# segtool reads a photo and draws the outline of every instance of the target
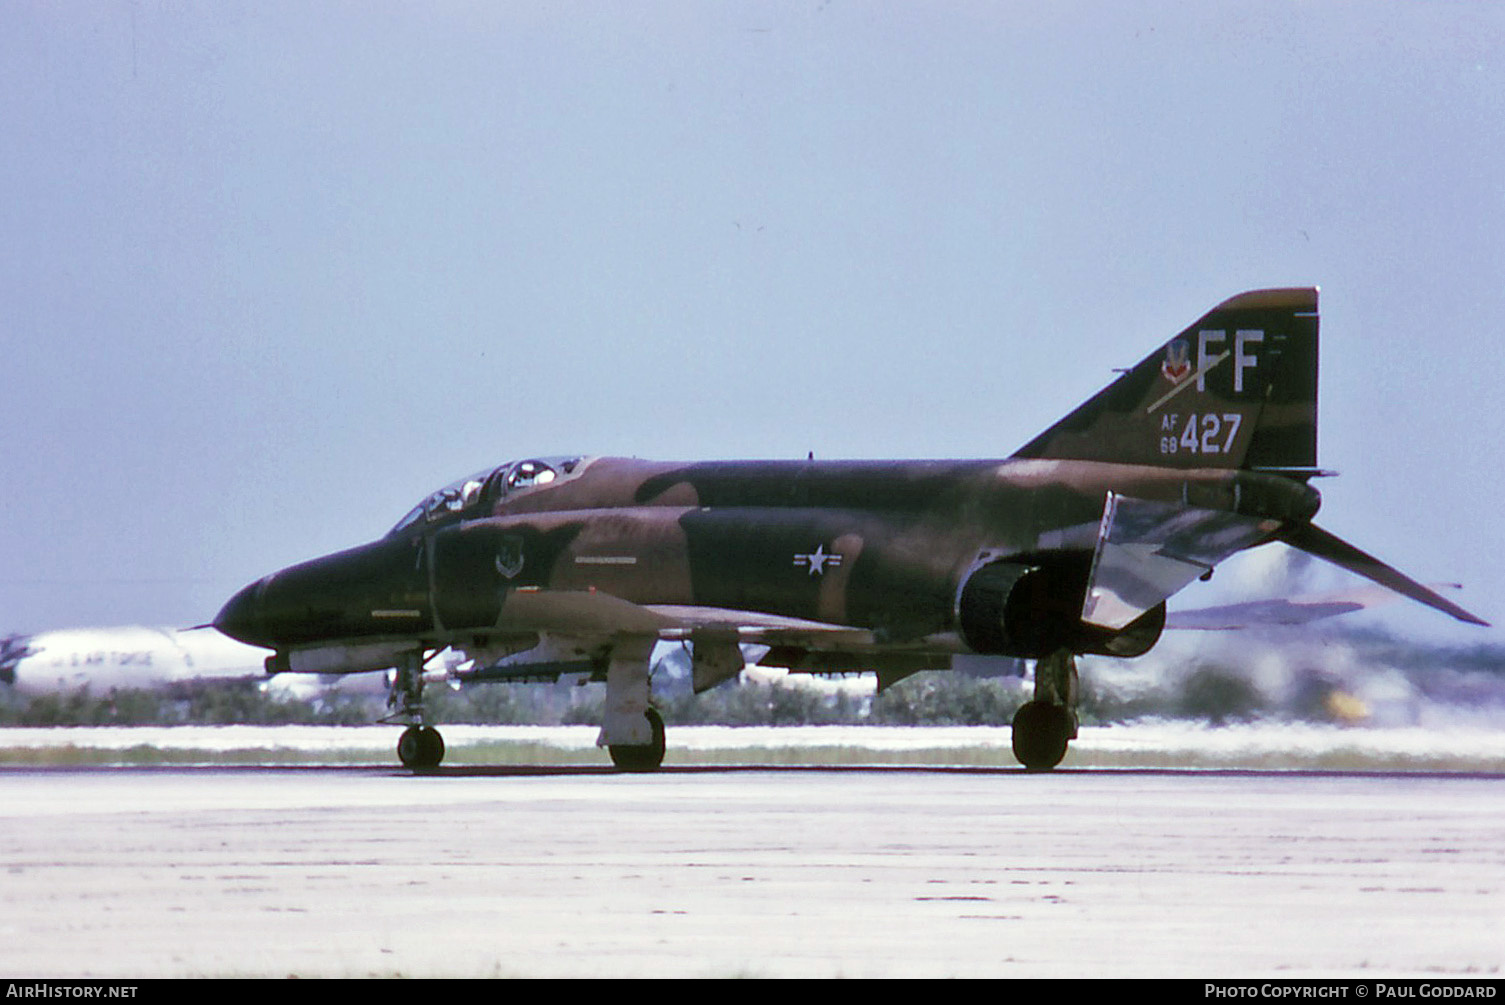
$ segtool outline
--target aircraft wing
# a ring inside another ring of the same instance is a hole
[[[552,590],[523,588],[509,593],[501,608],[498,627],[548,632],[572,636],[656,636],[673,626],[669,620],[649,609],[603,592],[592,590]]]
[[[740,673],[745,664],[742,645],[760,645],[776,651],[859,649],[874,646],[874,634],[869,630],[792,617],[715,607],[680,605],[640,605],[603,592],[520,589],[507,596],[496,627],[545,637],[536,648],[495,658],[483,648],[462,647],[478,665],[454,676],[462,682],[509,680],[591,670],[598,665],[590,654],[603,648],[613,653],[653,640],[693,642],[693,680],[697,693]]]

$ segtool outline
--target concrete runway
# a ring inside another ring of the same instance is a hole
[[[0,769],[0,973],[12,977],[290,976],[1090,976],[1269,977],[1500,976],[1505,962],[1505,776],[1085,771],[1037,775],[997,769],[671,769],[646,777],[588,769],[460,769],[419,777],[387,768]]]

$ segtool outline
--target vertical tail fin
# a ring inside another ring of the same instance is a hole
[[[1013,455],[1021,458],[1072,459],[1187,468],[1247,468],[1303,475],[1316,469],[1318,293],[1314,287],[1250,291],[1226,300]]]

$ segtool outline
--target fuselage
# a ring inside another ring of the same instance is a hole
[[[1314,489],[1288,478],[1244,471],[1163,468],[1064,460],[655,462],[603,457],[531,460],[502,466],[436,491],[382,539],[276,572],[242,590],[222,610],[215,624],[237,639],[273,649],[418,638],[431,648],[508,631],[502,608],[511,593],[535,591],[595,591],[638,605],[676,605],[753,612],[870,629],[881,643],[968,650],[957,634],[958,594],[974,570],[999,560],[1052,570],[1053,582],[1085,583],[1108,493],[1280,521],[1309,521],[1320,500]],[[1074,618],[1083,595],[1051,590],[1058,617]]]

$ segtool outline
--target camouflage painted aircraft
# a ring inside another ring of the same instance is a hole
[[[608,457],[546,457],[507,463],[435,491],[378,541],[278,571],[244,588],[223,607],[213,624],[228,636],[273,650],[268,671],[336,673],[396,668],[389,721],[407,724],[397,749],[404,765],[437,766],[444,744],[424,715],[422,666],[429,655],[448,646],[472,660],[467,680],[530,680],[581,672],[607,685],[600,741],[623,770],[653,770],[665,755],[664,722],[650,703],[650,653],[662,639],[689,644],[697,692],[732,678],[744,667],[743,644],[768,647],[759,663],[799,672],[876,671],[881,688],[918,671],[949,668],[958,653],[1035,659],[1034,694],[1012,721],[1013,752],[1028,769],[1056,766],[1077,732],[1077,655],[1139,656],[1155,645],[1166,623],[1166,599],[1240,550],[1281,540],[1466,622],[1485,623],[1446,598],[1316,526],[1316,446],[1318,319],[1315,288],[1252,291],[1226,300],[1006,460],[660,462]]]

